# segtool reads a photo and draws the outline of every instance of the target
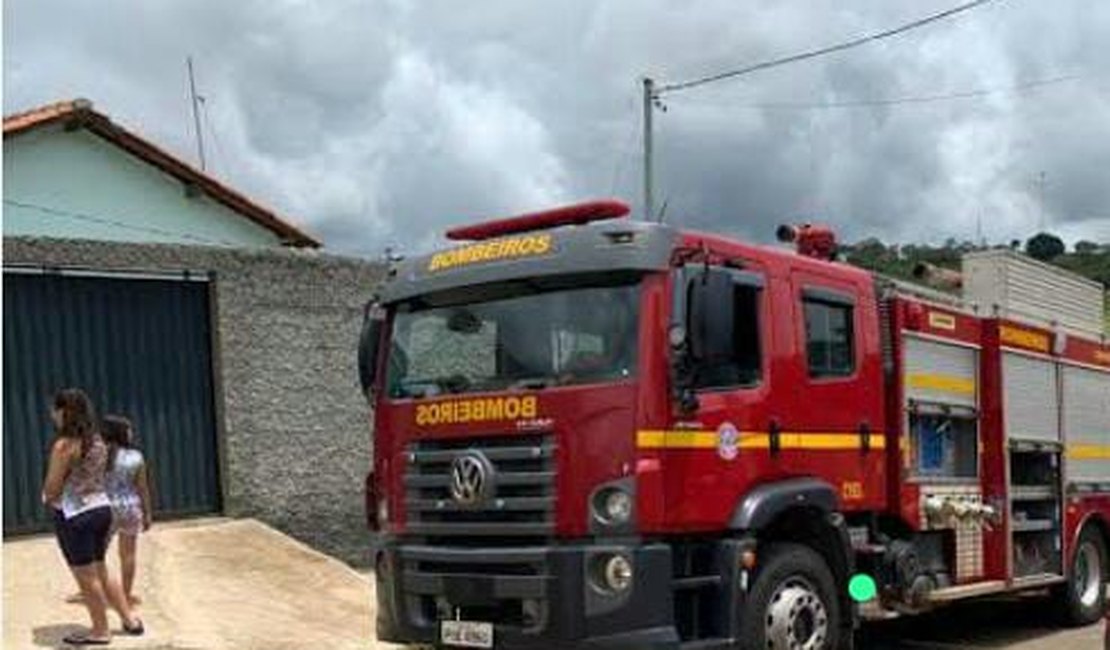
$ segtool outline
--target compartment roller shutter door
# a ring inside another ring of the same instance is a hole
[[[1054,361],[1036,358],[1013,352],[1004,352],[1002,358],[1004,424],[1007,437],[1014,439],[1059,442],[1059,413],[1057,389],[1057,366]]]
[[[1067,366],[1061,366],[1064,439],[1067,445],[1067,474],[1070,481],[1080,483],[1110,483],[1110,372]]]
[[[977,404],[977,363],[978,355],[975,349],[921,339],[907,335],[904,340],[905,373],[904,384],[907,399],[964,406],[974,408]]]

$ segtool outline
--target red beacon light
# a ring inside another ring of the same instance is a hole
[[[838,246],[835,234],[832,229],[827,226],[810,224],[794,225],[785,224],[778,227],[775,235],[779,241],[787,243],[794,243],[799,254],[829,261],[834,261],[838,251]]]
[[[473,240],[485,240],[509,234],[554,228],[566,225],[582,225],[590,222],[620,218],[624,217],[630,213],[630,208],[626,203],[616,200],[595,200],[513,217],[489,221],[451,229],[446,232],[447,239],[459,241]]]

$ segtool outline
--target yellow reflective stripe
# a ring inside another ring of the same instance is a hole
[[[641,448],[713,448],[717,446],[718,437],[716,432],[710,431],[688,430],[647,430],[637,432],[637,445]]]
[[[1073,444],[1067,446],[1067,456],[1069,459],[1082,460],[1110,460],[1110,445],[1088,444]]]
[[[637,446],[642,449],[705,449],[716,448],[719,443],[719,436],[716,431],[696,430],[642,430],[637,433]],[[859,435],[855,433],[782,432],[780,436],[780,449],[830,450],[845,450],[858,449],[860,445]],[[740,432],[738,444],[741,449],[768,449],[770,445],[770,434],[762,432]],[[869,446],[873,449],[885,449],[885,439],[882,432],[872,432]]]
[[[782,433],[781,448],[790,449],[832,450],[851,449],[858,449],[860,445],[860,438],[858,433],[808,433]],[[885,448],[885,439],[881,432],[872,432],[870,439],[870,448],[881,449]]]
[[[950,375],[917,373],[907,375],[906,383],[910,387],[919,389],[970,395],[975,393],[976,386],[973,379]]]

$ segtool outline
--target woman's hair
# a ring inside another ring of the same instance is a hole
[[[133,448],[132,425],[128,418],[117,415],[105,415],[101,424],[102,434],[109,447],[107,467],[113,469],[119,449],[124,448]]]
[[[98,432],[94,408],[90,399],[83,390],[75,388],[60,389],[55,395],[54,402],[54,409],[61,411],[61,423],[56,432],[56,440],[63,438],[79,440],[81,444],[81,454],[83,459]]]

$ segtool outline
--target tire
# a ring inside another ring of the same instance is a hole
[[[809,547],[799,544],[782,543],[770,545],[763,555],[762,563],[740,614],[741,650],[836,650],[839,641],[841,616],[835,581],[831,571],[822,557]]]
[[[1106,601],[1107,551],[1105,542],[1099,530],[1093,526],[1086,526],[1078,537],[1069,572],[1067,582],[1056,591],[1055,597],[1065,624],[1075,626],[1088,625],[1100,619],[1105,611]]]

